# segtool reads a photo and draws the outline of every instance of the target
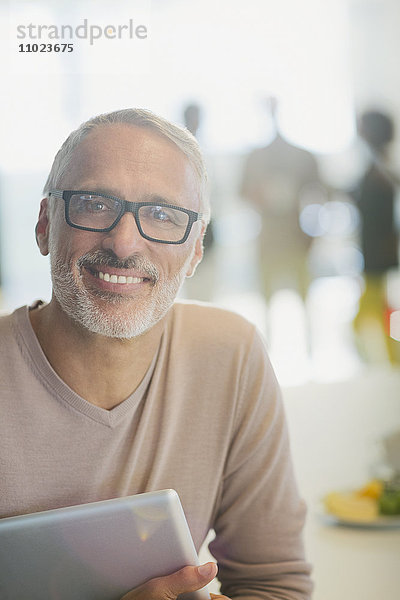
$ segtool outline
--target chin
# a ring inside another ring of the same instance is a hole
[[[98,302],[98,298],[90,298],[86,295],[80,296],[75,303],[66,303],[62,298],[61,306],[65,313],[76,323],[86,330],[92,333],[110,338],[125,339],[131,339],[141,336],[163,318],[170,307],[171,303],[160,305],[156,302],[137,302],[133,301],[127,302],[126,296],[121,297],[113,294],[112,300]]]
[[[172,305],[183,279],[179,275],[167,281],[157,283],[145,297],[133,296],[102,290],[94,290],[86,286],[80,277],[77,282],[71,272],[64,266],[56,263],[52,271],[53,291],[59,305],[72,321],[91,333],[111,338],[130,339],[141,336],[163,318]]]

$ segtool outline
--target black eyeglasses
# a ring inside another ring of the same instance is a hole
[[[153,202],[131,202],[100,193],[88,191],[51,190],[50,195],[65,201],[65,219],[69,226],[82,230],[97,232],[108,232],[114,228],[126,212],[133,213],[137,227],[142,237],[151,241],[168,244],[181,244],[187,240],[193,224],[202,218],[202,213],[198,213],[188,209],[168,204]]]

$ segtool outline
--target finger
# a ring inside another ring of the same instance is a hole
[[[175,600],[179,594],[191,592],[200,589],[209,583],[216,575],[218,570],[215,563],[210,562],[198,567],[186,567],[170,575],[153,579],[124,596],[122,600]]]
[[[153,580],[153,590],[156,590],[155,598],[159,599],[174,600],[180,594],[195,591],[205,586],[216,576],[217,570],[217,566],[212,561],[198,567],[186,567],[177,572],[165,577]]]

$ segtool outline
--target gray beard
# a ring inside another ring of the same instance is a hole
[[[77,262],[79,281],[77,282],[72,272],[72,264],[66,265],[58,255],[54,245],[50,239],[50,256],[53,291],[55,298],[63,310],[72,320],[91,332],[108,337],[124,339],[130,339],[140,336],[162,319],[171,307],[178,292],[183,283],[191,257],[190,255],[180,271],[172,278],[164,282],[160,282],[157,268],[145,258],[139,255],[135,255],[126,260],[120,261],[112,253],[101,251],[88,253],[81,257]],[[101,264],[121,268],[137,268],[149,278],[152,289],[150,296],[144,299],[139,299],[140,306],[135,306],[135,300],[130,296],[99,290],[88,290],[83,284],[81,272],[83,266],[95,265]],[[107,310],[100,305],[105,302],[111,309]],[[101,302],[97,303],[98,298]]]

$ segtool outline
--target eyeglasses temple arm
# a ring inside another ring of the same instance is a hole
[[[50,190],[49,192],[49,196],[51,195],[57,198],[63,199],[63,191],[61,190]]]

